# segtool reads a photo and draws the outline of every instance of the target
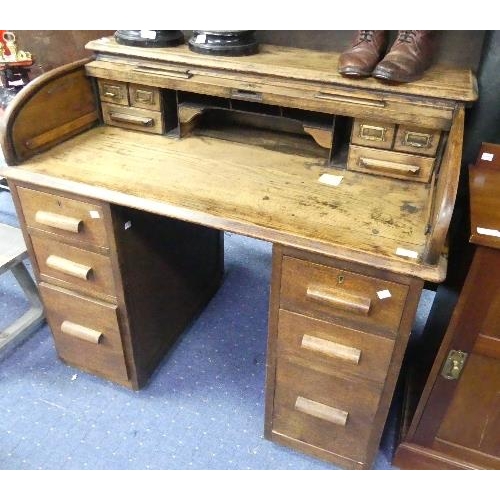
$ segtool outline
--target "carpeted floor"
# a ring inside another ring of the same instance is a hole
[[[263,439],[265,354],[271,258],[271,244],[227,233],[225,240],[226,270],[224,284],[204,312],[182,337],[162,363],[145,389],[133,392],[65,365],[57,357],[48,327],[43,327],[0,362],[0,469],[93,469],[154,469],[167,470],[190,469],[226,470],[247,469],[329,470],[336,467]],[[26,305],[22,294],[9,272],[0,277],[0,328],[19,315]],[[375,469],[390,469],[398,412],[392,411],[375,465]],[[0,190],[0,222],[18,225],[10,194]],[[419,309],[418,322],[422,323],[430,305],[430,295],[424,294]]]

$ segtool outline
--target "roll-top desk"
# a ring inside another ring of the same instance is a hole
[[[136,390],[146,383],[166,351],[216,291],[223,276],[223,231],[229,231],[273,242],[273,254],[267,359],[265,437],[347,468],[370,468],[377,450],[424,282],[439,282],[446,276],[446,236],[457,190],[463,134],[464,108],[477,97],[474,77],[469,71],[435,66],[417,83],[391,87],[372,80],[345,80],[336,73],[337,54],[262,45],[259,54],[234,59],[193,54],[186,46],[164,49],[124,47],[105,37],[87,45],[97,56],[44,74],[19,94],[7,113],[1,141],[9,167],[1,171],[12,191],[59,356],[70,364]]]

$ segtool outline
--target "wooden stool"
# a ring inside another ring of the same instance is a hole
[[[19,318],[2,330],[0,330],[0,359],[9,351],[10,351],[39,327],[43,323],[44,319],[43,307],[40,301],[37,288],[23,261],[27,256],[27,250],[23,238],[22,233],[19,229],[0,223],[0,275],[7,271],[11,271],[24,292],[31,306],[30,309]]]

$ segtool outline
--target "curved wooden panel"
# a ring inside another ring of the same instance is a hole
[[[48,72],[34,80],[23,89],[10,104],[4,119],[3,127],[0,131],[0,140],[8,165],[15,165],[39,152],[47,149],[93,126],[99,119],[96,98],[91,81],[85,74],[85,65],[90,59],[85,59],[61,67]]]

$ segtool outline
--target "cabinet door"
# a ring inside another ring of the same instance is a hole
[[[458,379],[448,379],[443,376],[441,368],[438,372],[423,415],[415,434],[416,442],[464,462],[470,463],[477,467],[500,468],[500,251],[483,247],[478,247],[456,310],[452,318],[449,328],[452,334],[451,340],[444,353],[441,364],[446,360],[446,356],[451,350],[467,352],[468,356]]]

